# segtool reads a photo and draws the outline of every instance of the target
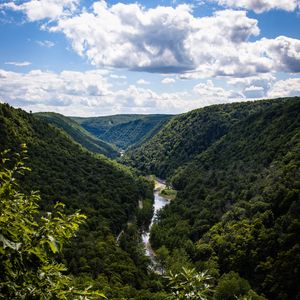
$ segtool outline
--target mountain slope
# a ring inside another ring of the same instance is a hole
[[[115,115],[111,116],[88,118],[71,117],[73,120],[79,123],[82,127],[95,136],[115,145],[122,149],[126,149],[138,143],[151,136],[167,122],[173,116],[167,115]]]
[[[106,295],[113,295],[113,299],[122,299],[130,297],[134,299],[135,295],[144,291],[136,291],[149,285],[147,265],[148,261],[139,242],[138,228],[134,222],[137,216],[139,200],[147,199],[151,202],[152,196],[152,188],[146,180],[137,176],[128,169],[102,156],[96,156],[84,150],[59,130],[34,116],[19,109],[14,109],[6,104],[0,104],[0,151],[10,148],[12,153],[18,152],[20,143],[26,143],[28,147],[28,164],[32,171],[19,179],[21,187],[27,192],[34,190],[40,190],[42,201],[40,205],[41,209],[50,211],[56,201],[62,201],[66,206],[67,212],[73,212],[79,209],[87,216],[86,225],[82,226],[77,236],[65,250],[62,259],[66,264],[73,275],[82,276],[79,280],[91,282],[96,278],[101,281],[101,290],[105,290]],[[124,229],[121,246],[117,245],[115,236]]]
[[[153,227],[151,234],[152,245],[156,248],[165,245],[170,252],[180,248],[187,253],[195,265],[200,268],[208,269],[217,276],[234,271],[246,278],[257,291],[263,293],[270,299],[298,299],[300,295],[299,282],[300,274],[299,270],[300,258],[299,232],[300,224],[300,98],[291,98],[271,101],[252,114],[236,123],[222,136],[204,150],[173,172],[172,184],[178,191],[178,196],[160,215],[157,223]]]
[[[257,102],[237,103],[225,105],[215,105],[192,111],[175,117],[155,135],[149,140],[133,150],[127,153],[127,162],[147,174],[155,174],[160,177],[165,178],[171,175],[178,167],[187,162],[203,151],[228,132],[233,125],[246,118],[253,113],[271,105],[273,101],[261,101]]]
[[[73,140],[92,152],[107,155],[105,156],[113,158],[119,155],[117,150],[111,145],[99,139],[92,135],[88,132],[76,122],[70,118],[64,116],[60,114],[56,113],[48,112],[50,113],[37,113],[33,115],[44,120],[48,123],[53,125],[61,129],[73,139]]]

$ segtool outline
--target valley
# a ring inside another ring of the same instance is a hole
[[[88,284],[99,290],[109,299],[151,300],[177,299],[168,274],[190,274],[190,286],[196,285],[193,274],[209,274],[209,284],[213,289],[203,290],[206,298],[215,300],[256,299],[290,300],[300,298],[298,265],[300,261],[299,243],[300,189],[300,99],[296,97],[209,106],[176,116],[164,115],[122,115],[94,118],[72,118],[52,113],[30,114],[5,104],[0,104],[0,151],[11,149],[10,159],[14,159],[13,153],[20,153],[20,144],[26,144],[28,148],[28,166],[32,170],[25,176],[17,176],[22,193],[38,190],[41,197],[39,207],[41,214],[52,210],[58,200],[65,205],[66,213],[74,213],[79,210],[87,217],[77,234],[55,259],[65,265],[75,284],[82,286]],[[153,175],[164,179],[155,181]]]

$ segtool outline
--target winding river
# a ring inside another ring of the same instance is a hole
[[[146,253],[146,254],[151,260],[154,266],[158,265],[157,264],[155,257],[154,251],[151,247],[149,239],[150,239],[150,231],[159,210],[169,203],[169,200],[165,198],[160,195],[160,191],[166,187],[165,182],[161,180],[156,180],[155,184],[154,195],[154,202],[153,207],[154,205],[154,211],[148,231],[143,233],[142,235],[142,239],[145,247]]]

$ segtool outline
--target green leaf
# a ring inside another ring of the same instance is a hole
[[[14,250],[18,251],[20,248],[22,244],[23,243],[16,243],[11,241],[7,239],[1,234],[0,235],[0,240],[3,244],[3,249],[5,249],[7,247]]]
[[[53,253],[57,253],[58,251],[58,249],[55,238],[52,236],[48,236],[48,241],[47,241]]]

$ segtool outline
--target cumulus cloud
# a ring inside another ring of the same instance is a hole
[[[300,72],[300,61],[299,40],[281,36],[275,39],[258,39],[260,32],[257,20],[247,16],[246,11],[227,10],[217,11],[211,16],[203,17],[194,17],[191,5],[182,4],[175,7],[159,6],[152,8],[146,8],[137,3],[130,4],[118,3],[110,6],[105,0],[96,1],[89,10],[84,9],[77,13],[73,13],[79,0],[31,0],[18,5],[11,1],[0,6],[23,11],[27,16],[29,20],[40,20],[44,18],[50,18],[53,22],[43,24],[43,28],[53,32],[62,32],[69,40],[75,52],[84,57],[93,65],[99,67],[118,68],[167,74],[172,73],[180,74],[182,79],[206,78],[219,76],[245,77],[269,72],[273,70],[287,72]],[[221,0],[230,7],[235,3],[242,3],[260,7],[261,2],[266,7],[288,8],[285,2],[294,3],[294,1],[267,1],[259,0],[253,1],[243,0],[239,1]],[[52,6],[56,8],[52,12],[48,11]],[[252,42],[253,37],[258,40]],[[33,8],[37,6],[44,9]]]
[[[241,8],[249,10],[252,10],[257,13],[260,13],[274,9],[279,9],[289,11],[294,11],[299,5],[299,0],[212,0],[210,1],[216,2],[220,5],[228,7],[237,8]]]
[[[6,65],[11,65],[19,67],[22,67],[31,65],[31,62],[25,61],[21,62],[12,61],[8,62],[5,62]]]
[[[273,69],[279,71],[292,73],[296,73],[300,72],[300,40],[286,37],[284,36],[280,36],[275,39],[263,39],[257,43],[258,47],[261,47],[261,51],[271,58],[273,62]]]
[[[229,10],[215,12],[213,16],[198,18],[193,16],[191,7],[187,5],[179,5],[175,8],[169,7],[158,7],[150,9],[146,9],[137,4],[124,4],[120,3],[110,6],[104,0],[94,3],[92,12],[84,12],[74,17],[61,19],[56,26],[48,28],[50,31],[63,32],[71,42],[74,49],[77,53],[88,58],[91,63],[97,66],[105,66],[160,73],[182,73],[182,78],[196,78],[216,76],[225,76],[244,77],[259,73],[266,73],[273,69],[286,72],[300,72],[299,40],[282,36],[275,39],[262,39],[255,42],[248,41],[251,36],[258,36],[260,32],[258,26],[257,20],[247,17],[246,12]]]
[[[161,82],[164,84],[171,84],[175,83],[176,80],[173,78],[168,77],[164,78]]]
[[[60,73],[47,72],[43,72],[39,70],[34,70],[24,74],[0,70],[0,95],[2,98],[14,103],[23,103],[24,106],[29,105],[40,104],[58,106],[68,106],[72,104],[79,104],[89,106],[98,105],[106,100],[105,96],[108,92],[110,86],[102,76],[96,71],[79,72],[69,71],[64,71]]]
[[[248,98],[261,98],[266,96],[268,91],[272,85],[276,80],[276,77],[271,73],[267,73],[263,74],[259,74],[255,76],[251,76],[242,78],[231,78],[226,82],[229,84],[240,89],[247,99]]]
[[[233,90],[226,90],[220,87],[215,86],[213,82],[209,80],[208,79],[206,83],[200,83],[195,86],[193,90],[201,99],[201,100],[206,102],[204,103],[207,105],[218,103],[232,102],[243,99],[244,95],[241,93],[237,92]]]
[[[8,1],[4,4],[0,4],[0,9],[10,9],[16,11],[21,11],[26,15],[28,20],[32,22],[41,20],[48,19],[55,20],[62,16],[66,16],[75,11],[76,7],[80,0],[32,0],[17,4],[12,1]]]
[[[162,111],[169,113],[180,113],[203,105],[201,102],[190,99],[191,95],[187,93],[158,93],[150,89],[143,88],[132,85],[116,91],[108,82],[109,74],[104,75],[101,70],[97,70],[81,72],[69,71],[63,71],[59,73],[49,72],[44,72],[40,70],[34,70],[27,73],[20,73],[2,70],[0,68],[0,99],[9,103],[27,110],[38,111],[54,111],[69,115],[86,115],[84,116],[111,114],[116,113],[155,113]]]
[[[274,84],[270,89],[268,92],[268,97],[271,98],[283,97],[294,96],[300,96],[300,78],[291,78],[284,80],[280,80],[274,83]]]
[[[137,84],[142,85],[148,85],[151,83],[148,81],[143,79],[139,79],[137,82]]]
[[[256,19],[247,18],[246,12],[228,10],[216,12],[213,16],[200,18],[193,16],[191,7],[185,4],[174,7],[159,7],[147,9],[137,4],[124,4],[120,3],[110,6],[104,0],[94,3],[92,12],[84,12],[74,17],[61,19],[56,26],[48,28],[54,32],[63,32],[71,42],[74,50],[79,54],[88,58],[91,63],[97,66],[105,66],[161,73],[183,73],[193,69],[205,74],[229,74],[241,72],[253,72],[269,68],[269,61],[263,57],[257,57],[257,53],[250,52],[247,47],[248,39],[259,34],[259,30]],[[241,43],[245,45],[241,56]]]

